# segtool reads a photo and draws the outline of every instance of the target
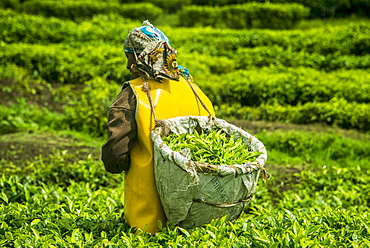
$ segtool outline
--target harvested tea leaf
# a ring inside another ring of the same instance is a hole
[[[221,130],[215,130],[211,132],[204,132],[200,133],[196,132],[192,134],[186,133],[178,134],[171,134],[163,138],[164,143],[170,147],[173,151],[180,151],[185,148],[189,148],[191,153],[191,157],[192,161],[205,162],[216,165],[221,164],[229,165],[249,163],[255,160],[263,152],[255,152],[251,151],[249,146],[243,142],[242,138],[235,139],[234,135],[228,135]]]

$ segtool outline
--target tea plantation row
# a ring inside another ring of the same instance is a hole
[[[266,131],[256,135],[269,149],[269,164],[285,164],[272,172],[273,176],[266,184],[260,183],[255,197],[240,219],[233,223],[228,223],[224,217],[205,226],[187,230],[169,226],[152,236],[146,233],[136,232],[127,226],[122,217],[123,210],[122,199],[123,186],[122,175],[113,175],[105,172],[100,161],[90,155],[84,157],[63,149],[58,145],[50,151],[50,155],[37,156],[26,161],[13,162],[4,158],[0,162],[1,173],[0,184],[0,244],[6,247],[139,247],[274,247],[366,247],[370,245],[369,218],[369,191],[370,175],[368,167],[370,145],[364,142],[370,137],[363,134],[356,138],[339,133],[321,133],[298,131]],[[24,133],[19,135],[0,136],[0,142],[13,142],[28,134]],[[22,155],[23,149],[15,150],[1,151],[2,157]],[[78,139],[76,134],[67,134],[80,145],[88,146],[92,141]],[[49,142],[67,138],[65,134],[49,135]],[[96,146],[89,146],[95,155],[101,143],[94,142]],[[295,171],[295,174],[288,174],[289,170]],[[39,133],[41,138],[45,133]]]
[[[210,97],[216,108],[217,114],[221,118],[277,121],[306,124],[319,122],[344,128],[353,128],[365,131],[369,130],[369,86],[368,82],[370,63],[369,49],[370,45],[370,29],[366,22],[338,26],[286,31],[258,30],[236,30],[201,28],[179,28],[161,27],[170,38],[174,47],[178,48],[180,64],[190,69],[197,83]],[[0,21],[4,28],[0,32],[2,41],[0,45],[1,69],[1,80],[13,79],[19,84],[23,81],[33,81],[34,88],[38,84],[53,88],[52,93],[53,99],[57,101],[61,94],[71,85],[86,87],[83,92],[69,92],[68,98],[59,99],[58,110],[51,108],[42,111],[52,114],[39,116],[29,109],[28,118],[4,113],[16,113],[17,106],[3,106],[2,123],[2,134],[22,129],[22,121],[40,126],[49,125],[87,131],[99,136],[105,133],[106,114],[110,103],[122,83],[130,79],[130,74],[125,68],[126,59],[122,51],[122,43],[128,30],[140,24],[123,19],[114,15],[98,16],[78,24],[71,21],[21,14],[11,11],[0,11],[2,17]],[[2,92],[23,90],[11,85],[2,88]],[[60,115],[50,124],[49,115]],[[96,89],[112,89],[109,91],[100,91]],[[96,93],[100,96],[92,101]],[[65,84],[60,88],[59,83]]]
[[[200,28],[174,28],[165,26],[160,28],[170,37],[173,46],[177,49],[184,48],[186,53],[191,52],[205,53],[217,56],[235,56],[239,49],[262,47],[272,47],[276,46],[293,52],[302,51],[310,54],[314,53],[326,56],[331,54],[339,56],[344,55],[355,55],[364,56],[369,54],[370,30],[367,20],[366,21],[337,26],[312,28],[307,30],[270,30],[248,29],[243,30]],[[114,14],[95,16],[91,19],[78,23],[70,21],[23,14],[8,10],[0,10],[0,23],[3,28],[0,32],[0,39],[7,43],[27,43],[36,44],[65,43],[72,46],[81,42],[98,42],[110,43],[120,47],[129,30],[141,24],[137,21],[130,21]]]
[[[234,20],[238,19],[242,22],[243,16],[249,18],[256,19],[263,22],[263,14],[269,19],[273,16],[277,17],[280,16],[283,20],[290,19],[293,21],[300,11],[302,15],[302,10],[297,12],[297,7],[303,9],[304,17],[316,18],[341,17],[355,15],[366,16],[370,8],[370,2],[367,0],[340,0],[336,1],[326,0],[270,0],[272,1],[259,0],[174,0],[170,2],[161,0],[98,0],[94,1],[90,0],[78,1],[71,2],[67,0],[56,1],[24,0],[3,0],[0,4],[0,8],[9,8],[30,13],[74,19],[78,19],[85,18],[97,13],[104,13],[111,12],[127,14],[132,18],[136,18],[141,15],[154,16],[162,13],[169,14],[188,13],[183,10],[188,7],[193,8],[195,7],[201,10],[203,20],[207,20],[206,24],[217,16],[220,20],[224,15],[219,15],[218,10],[220,6],[235,17]],[[193,16],[191,15],[186,16],[185,22],[190,20]],[[143,11],[144,7],[151,9],[150,13],[147,11]],[[126,13],[129,9],[133,13]],[[274,19],[278,22],[280,20]],[[269,24],[275,25],[276,23]]]

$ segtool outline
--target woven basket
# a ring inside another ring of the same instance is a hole
[[[234,221],[239,217],[255,192],[260,173],[265,181],[269,177],[263,166],[267,158],[267,152],[262,142],[247,132],[221,119],[210,116],[188,116],[186,117],[178,117],[159,121],[160,125],[153,129],[151,135],[154,145],[154,166],[156,185],[168,222],[186,228],[190,228],[203,225],[226,215],[229,221]],[[221,129],[228,134],[234,134],[235,139],[242,137],[244,143],[251,147],[251,151],[258,151],[263,152],[257,159],[249,164],[221,165],[215,165],[192,161],[190,157],[190,151],[184,150],[180,152],[173,151],[163,142],[162,137],[171,134],[192,133],[196,130],[212,131]]]

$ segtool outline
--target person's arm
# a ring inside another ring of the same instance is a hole
[[[102,147],[102,160],[107,171],[111,173],[120,173],[129,169],[130,163],[130,150],[132,147],[136,138],[137,128],[135,118],[136,102],[136,98],[131,88],[128,84],[124,84],[121,91],[112,104],[109,111],[108,125],[109,135],[108,140]]]

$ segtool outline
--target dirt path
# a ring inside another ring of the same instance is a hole
[[[57,150],[62,151],[66,151],[74,156],[70,158],[71,162],[77,161],[86,158],[87,155],[91,154],[98,159],[100,159],[100,150],[95,146],[90,146],[74,137],[70,135],[58,135],[45,132],[39,132],[35,133],[21,133],[9,134],[0,136],[0,158],[21,166],[31,161],[36,157],[41,156],[46,158],[55,153]]]

